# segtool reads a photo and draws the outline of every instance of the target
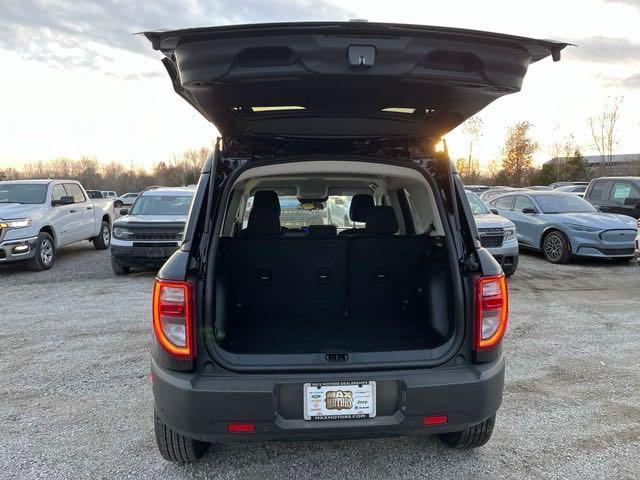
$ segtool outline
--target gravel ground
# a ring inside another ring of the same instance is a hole
[[[154,274],[143,273],[117,279],[110,271],[109,252],[98,252],[86,243],[62,250],[53,271],[32,273],[14,265],[0,267],[0,429],[0,478],[164,478],[347,478],[351,480],[377,478],[629,478],[638,479],[640,464],[640,269],[634,263],[582,262],[561,266],[550,265],[536,255],[522,255],[520,270],[511,278],[511,321],[506,340],[508,363],[505,397],[490,444],[471,453],[448,450],[431,437],[329,442],[282,442],[214,447],[201,463],[187,467],[168,464],[157,454],[152,427],[152,397],[149,378],[150,290]]]

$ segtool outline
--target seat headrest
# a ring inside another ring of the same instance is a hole
[[[250,212],[247,227],[247,233],[257,235],[275,235],[280,234],[281,230],[280,219],[280,206],[278,196],[275,191],[267,190],[256,192],[254,196],[253,205]]]
[[[334,225],[309,225],[308,230],[309,228],[309,236],[313,238],[320,238],[333,237],[337,235],[337,227]]]
[[[349,210],[349,217],[351,221],[356,222],[365,222],[369,209],[373,207],[374,203],[373,196],[369,194],[355,194],[352,198]]]
[[[369,211],[366,218],[366,225],[365,230],[368,233],[383,234],[395,234],[399,228],[396,215],[392,207],[388,206],[374,206]]]

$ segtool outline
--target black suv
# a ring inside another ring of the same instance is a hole
[[[590,182],[584,195],[584,199],[588,201],[604,213],[610,213],[627,215],[636,219],[640,219],[640,177],[602,177],[593,180]]]
[[[439,434],[448,445],[459,448],[478,447],[489,440],[503,393],[504,361],[501,345],[507,322],[508,300],[505,278],[498,264],[482,246],[460,181],[439,139],[498,97],[519,91],[529,65],[550,55],[557,61],[565,44],[490,33],[431,27],[350,22],[252,25],[144,33],[163,60],[176,92],[219,129],[222,139],[202,171],[181,246],[159,272],[153,294],[154,342],[152,360],[156,439],[164,459],[185,463],[200,458],[211,442],[304,438],[338,438],[408,434]],[[282,210],[310,211],[308,224],[290,223]],[[331,220],[327,212],[331,204],[348,205],[348,219]]]

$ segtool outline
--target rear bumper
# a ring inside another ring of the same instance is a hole
[[[500,356],[497,362],[451,369],[393,372],[348,373],[337,375],[300,374],[292,375],[261,375],[241,374],[230,376],[220,376],[172,372],[161,368],[152,361],[152,373],[156,412],[162,421],[176,431],[191,438],[212,442],[253,441],[288,439],[325,439],[442,433],[460,430],[479,423],[495,414],[501,404],[504,382],[504,357]],[[303,386],[304,382],[345,380],[376,380],[378,416],[372,419],[311,422],[303,420]],[[227,433],[227,425],[233,422],[243,422],[255,424],[255,433]],[[428,415],[448,415],[448,423],[436,426],[423,426],[423,417]]]
[[[37,237],[29,237],[27,238],[10,240],[6,240],[0,243],[0,263],[26,260],[32,258],[35,254],[35,249]]]

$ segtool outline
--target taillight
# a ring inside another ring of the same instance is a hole
[[[480,277],[476,284],[476,320],[475,349],[478,351],[495,347],[502,339],[506,330],[508,314],[508,294],[505,276],[500,274],[499,276],[492,276]]]
[[[172,355],[184,358],[193,358],[194,352],[192,317],[192,286],[191,282],[166,281],[157,279],[154,285],[153,296],[153,324],[155,336],[162,347]]]

